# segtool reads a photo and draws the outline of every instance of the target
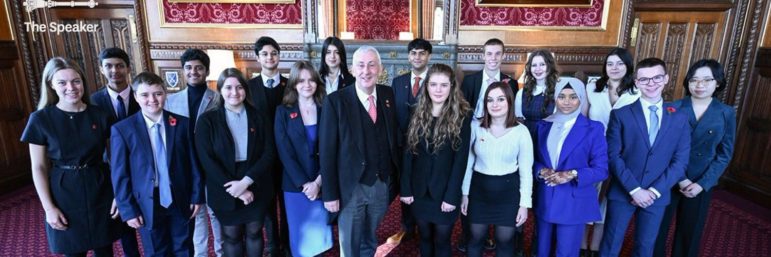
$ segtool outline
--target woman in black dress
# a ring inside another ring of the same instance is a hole
[[[417,224],[420,236],[420,252],[423,257],[451,255],[450,238],[453,226],[458,216],[458,207],[461,201],[461,184],[463,180],[467,163],[470,131],[470,105],[463,97],[452,68],[443,64],[434,64],[428,71],[426,79],[418,96],[418,101],[407,134],[407,143],[401,179],[401,201],[410,205]]]
[[[33,181],[46,215],[46,232],[51,252],[68,256],[85,256],[89,250],[94,250],[94,256],[113,256],[112,243],[119,237],[118,214],[115,205],[108,166],[102,160],[109,134],[111,122],[110,114],[88,104],[88,94],[81,69],[70,60],[55,56],[46,65],[43,72],[40,101],[37,110],[31,114],[20,141],[29,143]]]
[[[253,106],[248,86],[241,72],[233,67],[222,71],[217,82],[217,88],[221,95],[215,107],[201,115],[196,126],[195,141],[197,154],[206,176],[207,202],[221,222],[224,242],[223,248],[225,255],[230,257],[247,256],[262,256],[263,246],[262,231],[266,210],[274,195],[274,191],[270,169],[276,154],[271,124],[268,118],[258,112]]]

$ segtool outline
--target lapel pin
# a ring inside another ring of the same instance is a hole
[[[169,125],[173,127],[174,126],[176,126],[177,122],[176,118],[172,117],[174,116],[169,116]]]

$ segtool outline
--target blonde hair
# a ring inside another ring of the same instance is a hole
[[[69,59],[61,57],[54,57],[48,61],[43,71],[41,81],[39,103],[38,101],[37,109],[39,110],[58,103],[59,98],[52,86],[52,80],[55,73],[61,70],[70,69],[74,70],[81,78],[83,89],[83,94],[81,97],[81,101],[86,104],[89,104],[89,96],[84,74],[80,68],[76,63]]]

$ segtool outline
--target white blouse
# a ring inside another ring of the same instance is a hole
[[[499,176],[519,172],[520,178],[520,207],[532,208],[532,168],[534,160],[532,140],[528,130],[524,125],[519,125],[512,128],[505,134],[500,137],[495,137],[485,128],[480,127],[481,123],[475,119],[471,125],[471,135],[468,162],[462,186],[462,191],[463,195],[468,195],[470,188],[470,182],[474,171],[488,175]]]
[[[588,115],[590,119],[601,122],[607,131],[608,122],[611,110],[614,110],[633,103],[639,99],[641,94],[639,92],[633,95],[628,92],[623,92],[619,97],[615,104],[611,106],[610,99],[608,95],[608,90],[607,86],[602,92],[595,92],[596,85],[594,81],[587,85],[587,97],[590,104]]]

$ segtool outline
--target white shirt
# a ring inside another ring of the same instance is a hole
[[[497,176],[505,175],[518,172],[520,177],[520,207],[532,208],[532,167],[534,162],[532,141],[528,129],[523,125],[519,125],[512,128],[505,134],[500,137],[493,136],[486,128],[482,128],[480,121],[474,120],[471,125],[471,135],[468,162],[462,186],[462,191],[463,195],[468,195],[470,190],[470,182],[475,171],[483,174]]]
[[[650,120],[651,112],[650,114],[649,106],[654,105],[658,107],[657,111],[656,112],[658,119],[658,127],[660,128],[661,124],[663,111],[662,109],[663,103],[663,99],[661,99],[656,103],[651,103],[646,100],[642,98],[640,98],[643,111],[645,117],[646,125],[647,126],[649,132],[651,127]]]
[[[118,111],[118,107],[119,103],[117,97],[120,95],[123,101],[126,113],[123,115],[128,116],[128,112],[130,93],[130,87],[127,86],[123,91],[119,92],[114,91],[114,90],[109,87],[106,87],[107,89],[108,94],[110,97],[113,108],[114,106],[113,110],[115,110],[117,117],[121,115],[117,113]]]
[[[422,86],[424,80],[426,79],[427,71],[428,69],[426,68],[423,73],[418,74],[416,75],[413,69],[413,72],[411,72],[410,87],[410,93],[411,91],[413,86],[417,77],[418,77],[422,78],[420,82]]]
[[[559,136],[560,136],[559,141],[558,139],[557,149],[559,149],[557,155],[554,159],[559,160],[563,146],[564,142],[570,131],[574,125],[577,119],[577,117],[572,119],[565,122],[563,126],[563,128]],[[552,165],[556,168],[556,164]]]
[[[525,90],[518,90],[516,94],[514,103],[515,109],[515,116],[517,117],[524,118],[523,111],[522,113],[523,105],[523,91]],[[546,87],[545,85],[536,85],[536,87],[532,92],[532,96],[536,96],[543,93],[545,91]],[[555,110],[556,112],[556,107]]]
[[[339,86],[341,70],[337,70],[339,71],[334,75],[335,80],[329,80],[327,76],[325,76],[326,91],[327,95],[328,95],[338,90]]]
[[[483,112],[484,110],[483,105],[485,102],[485,93],[490,83],[488,81],[493,78],[496,82],[500,80],[501,74],[499,69],[493,77],[489,77],[485,71],[482,71],[483,77],[481,84],[479,96],[477,100],[476,106],[474,112],[474,117],[479,118],[483,116]]]
[[[272,77],[268,77],[262,74],[261,75],[261,79],[262,77],[264,87],[268,88],[273,88],[277,87],[280,83],[280,73],[278,72]],[[270,86],[272,87],[268,87],[268,79],[273,79],[273,84]]]
[[[150,140],[153,157],[157,155],[157,146],[159,143],[164,145],[167,150],[168,155],[168,149],[166,146],[166,139],[165,126],[163,121],[163,115],[160,116],[158,122],[154,122],[149,118],[147,116],[143,115],[146,125],[147,130]],[[153,127],[156,123],[161,125],[157,128],[161,131],[162,142],[158,142],[156,134],[157,132],[153,131]],[[159,178],[156,176],[158,175],[156,171],[152,171],[157,174],[155,174],[154,186],[158,188],[158,182]]]
[[[354,84],[353,86],[356,87],[356,93],[365,110],[369,111],[370,106],[369,105],[368,97],[370,96],[365,92],[361,90],[357,87]],[[378,89],[374,88],[372,94],[371,94],[374,98],[375,104],[377,101],[377,90]]]
[[[587,97],[590,105],[588,113],[588,118],[601,122],[604,126],[605,130],[607,130],[608,123],[611,110],[619,109],[620,108],[633,103],[639,99],[641,94],[639,93],[635,94],[631,94],[627,91],[620,94],[615,104],[611,104],[608,93],[608,89],[606,86],[602,92],[595,92],[596,86],[595,82],[587,84]]]

